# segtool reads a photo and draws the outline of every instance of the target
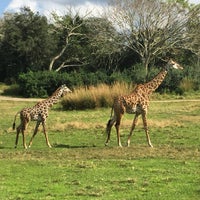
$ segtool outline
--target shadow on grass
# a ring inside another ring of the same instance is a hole
[[[92,148],[96,147],[96,145],[88,146],[90,145],[86,146],[88,145],[80,145],[76,146],[64,144],[54,144],[53,147],[56,148],[70,148],[68,149],[72,148],[70,149],[83,148]]]

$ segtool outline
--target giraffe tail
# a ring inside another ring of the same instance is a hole
[[[110,116],[110,119],[112,119],[114,106],[114,103],[113,103]]]
[[[113,103],[111,111],[110,118],[107,123],[106,127],[106,131],[108,134],[110,127],[110,122],[111,124],[113,113],[114,105]]]
[[[20,112],[17,112],[14,118],[13,127],[12,125],[13,129],[14,130],[15,130],[15,126],[16,124],[15,123],[17,116]]]

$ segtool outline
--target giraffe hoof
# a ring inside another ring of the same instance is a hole
[[[105,146],[108,146],[108,142],[107,143],[106,141]]]

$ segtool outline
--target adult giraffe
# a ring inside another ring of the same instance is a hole
[[[169,59],[163,70],[158,74],[150,81],[146,83],[142,84],[139,84],[130,95],[120,96],[115,98],[114,101],[112,108],[110,120],[108,121],[106,130],[107,134],[107,139],[105,145],[109,145],[108,144],[110,140],[110,134],[112,126],[115,124],[117,134],[117,138],[118,146],[122,147],[120,137],[120,133],[119,131],[121,119],[125,112],[129,114],[135,114],[135,115],[130,132],[127,143],[128,146],[130,146],[130,140],[133,132],[138,120],[138,115],[142,115],[143,124],[148,144],[150,147],[154,147],[153,146],[151,142],[148,130],[147,119],[147,112],[149,104],[150,95],[154,92],[163,81],[165,77],[168,72],[169,68],[182,69],[184,68],[171,59]],[[113,111],[114,111],[114,115],[112,116]]]
[[[67,93],[72,91],[65,85],[63,85],[57,89],[50,97],[40,102],[39,102],[34,106],[30,108],[25,108],[18,112],[15,116],[13,126],[13,131],[15,128],[15,123],[17,115],[20,114],[21,123],[20,124],[17,128],[16,139],[15,144],[15,148],[17,147],[18,141],[19,133],[22,132],[23,140],[23,145],[26,150],[27,148],[25,137],[25,131],[29,122],[32,121],[36,121],[36,124],[34,132],[29,143],[29,147],[31,147],[33,139],[37,133],[39,125],[42,123],[44,133],[47,145],[51,148],[51,146],[49,142],[48,137],[45,126],[46,124],[46,120],[48,116],[48,112],[49,108],[53,106],[53,104],[57,103],[60,98]]]

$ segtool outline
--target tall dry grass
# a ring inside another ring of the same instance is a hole
[[[64,109],[69,110],[77,109],[80,110],[87,109],[91,109],[101,107],[106,107],[111,106],[113,102],[113,97],[126,94],[130,94],[134,87],[135,86],[124,82],[117,82],[110,86],[105,84],[100,84],[96,86],[85,87],[75,88],[73,92],[74,93],[69,94],[65,96],[62,102]]]

